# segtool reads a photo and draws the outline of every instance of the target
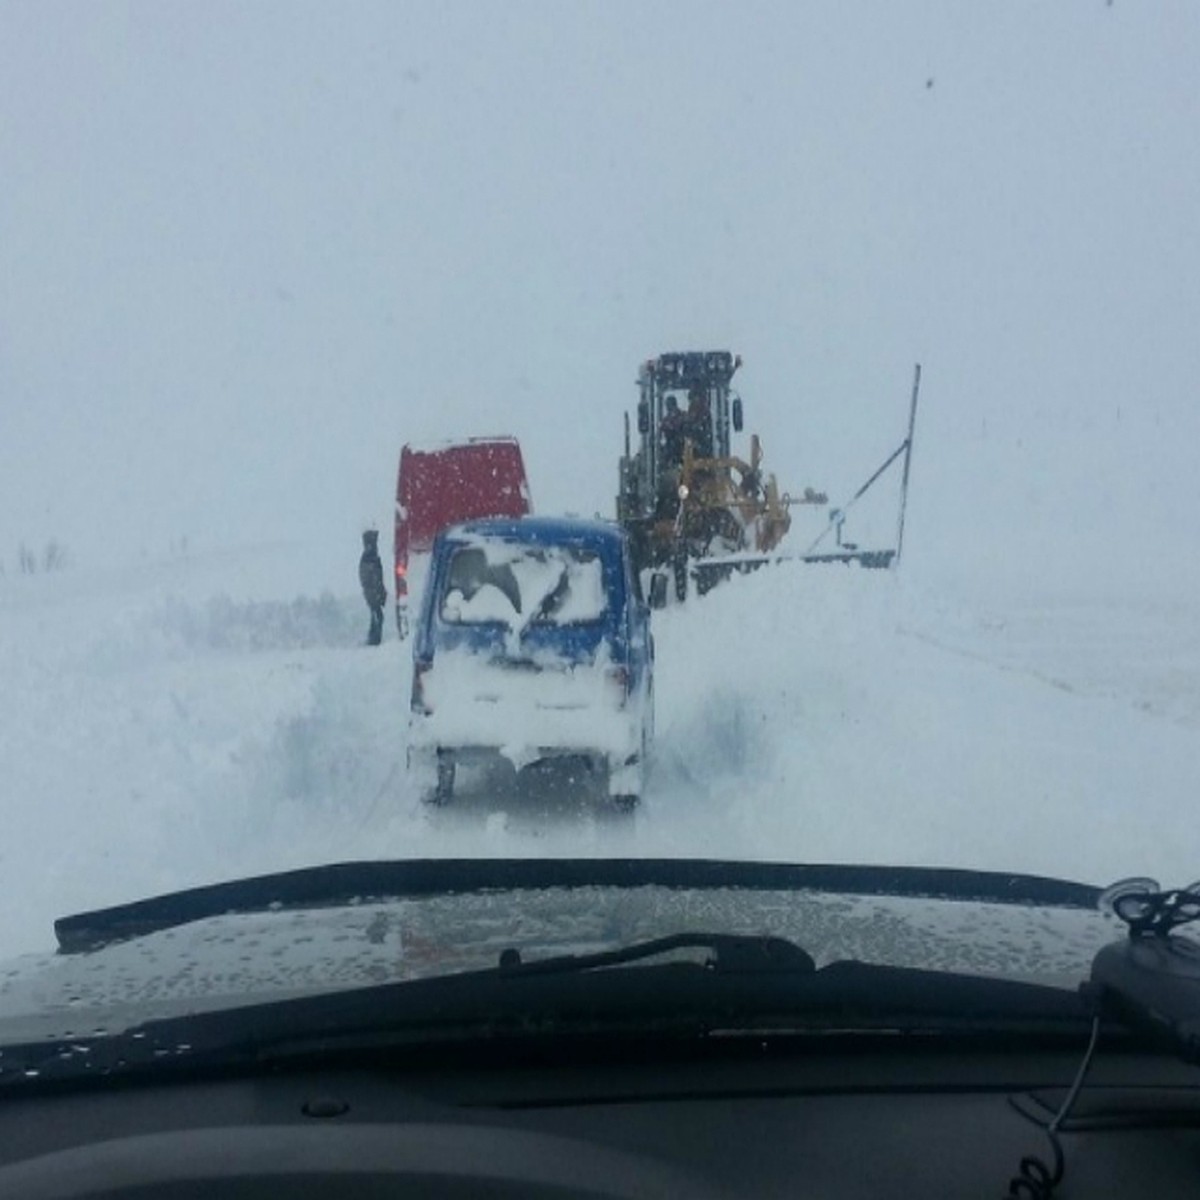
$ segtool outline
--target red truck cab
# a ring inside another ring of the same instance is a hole
[[[397,484],[395,534],[395,590],[397,625],[401,639],[407,635],[409,578],[413,555],[428,553],[437,534],[444,528],[464,521],[491,517],[521,517],[531,511],[529,488],[519,443],[512,437],[473,438],[426,448],[405,445],[401,452]]]

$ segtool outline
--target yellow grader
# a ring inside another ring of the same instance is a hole
[[[790,504],[826,504],[827,496],[807,488],[799,499],[781,494],[774,476],[762,472],[762,447],[758,435],[751,435],[749,462],[731,452],[731,434],[743,430],[743,402],[731,385],[741,360],[727,351],[666,353],[641,365],[638,381],[640,395],[637,410],[638,449],[632,452],[629,414],[625,415],[625,452],[621,459],[617,517],[629,534],[637,569],[671,570],[678,600],[686,598],[690,576],[701,593],[735,569],[751,569],[772,555],[791,526]]]
[[[624,453],[620,460],[617,517],[630,538],[637,570],[652,570],[652,603],[662,603],[667,570],[673,576],[676,598],[685,600],[691,580],[700,594],[733,573],[753,570],[765,563],[794,558],[807,563],[855,563],[866,568],[887,568],[898,560],[901,548],[920,371],[918,364],[914,378],[907,437],[841,508],[831,509],[823,532],[799,556],[778,550],[791,525],[790,506],[827,504],[827,495],[807,487],[799,496],[781,493],[774,476],[762,471],[762,447],[757,435],[750,436],[749,462],[731,452],[731,437],[743,429],[743,401],[731,384],[742,360],[728,351],[666,353],[642,363],[638,376],[637,449],[633,449],[629,413],[625,414]],[[903,467],[896,546],[888,549],[864,549],[842,538],[846,514],[898,459]],[[836,534],[836,546],[822,551],[819,547],[829,533]]]

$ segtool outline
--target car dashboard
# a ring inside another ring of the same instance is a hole
[[[397,1053],[360,1052],[323,1065],[309,1059],[294,1065],[72,1086],[33,1082],[8,1092],[0,1106],[0,1197],[124,1200],[147,1197],[597,1197],[945,1197],[1004,1196],[1019,1177],[1028,1196],[1193,1197],[1200,1186],[1200,1070],[1116,1035],[1103,1037],[1087,1081],[1059,1132],[1066,1170],[1057,1189],[1035,1180],[1054,1165],[1045,1127],[1062,1104],[1084,1054],[1069,1038],[875,1034],[711,1037],[661,1045],[640,1039],[563,1046],[520,1043]]]

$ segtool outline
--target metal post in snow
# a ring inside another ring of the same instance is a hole
[[[905,452],[901,488],[901,495],[896,550],[894,565],[899,563],[902,549],[910,465],[921,374],[921,367],[919,363],[915,365],[907,439],[905,443]]]

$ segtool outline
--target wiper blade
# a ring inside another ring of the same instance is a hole
[[[611,950],[579,955],[562,955],[525,962],[516,948],[506,949],[500,956],[500,970],[510,975],[533,976],[582,972],[628,964],[688,949],[709,950],[712,956],[702,965],[719,973],[743,973],[785,971],[815,972],[815,962],[809,953],[788,939],[770,936],[753,936],[712,933],[685,933],[657,938]]]

